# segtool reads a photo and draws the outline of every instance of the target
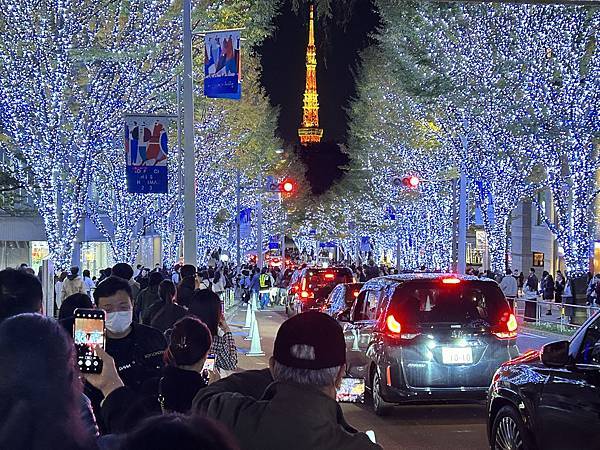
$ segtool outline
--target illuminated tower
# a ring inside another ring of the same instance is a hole
[[[303,117],[302,126],[298,130],[301,143],[305,145],[320,142],[324,131],[319,126],[319,110],[316,75],[316,51],[314,35],[314,9],[311,3],[310,8],[309,37],[306,55],[306,83],[303,104]]]

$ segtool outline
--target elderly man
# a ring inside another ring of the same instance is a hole
[[[346,369],[345,341],[341,328],[333,318],[322,313],[310,311],[293,317],[282,324],[275,339],[273,356],[269,360],[270,371],[274,380],[266,389],[260,400],[239,393],[248,391],[244,388],[232,393],[232,387],[246,385],[241,380],[245,374],[235,374],[241,379],[234,383],[226,378],[202,390],[195,399],[193,409],[221,422],[232,430],[243,450],[347,450],[382,449],[379,445],[372,443],[367,435],[356,431],[345,422],[342,411],[335,399],[336,393]],[[252,371],[247,378],[249,383],[255,383],[261,372]]]

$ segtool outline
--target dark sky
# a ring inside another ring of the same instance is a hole
[[[378,27],[379,19],[370,0],[347,0],[343,2],[331,2],[339,6],[334,6],[333,18],[323,21],[317,20],[316,27],[317,62],[317,79],[319,95],[321,128],[324,129],[324,141],[345,142],[347,137],[347,116],[345,111],[355,93],[355,74],[357,70],[359,52],[369,44],[369,35]],[[308,7],[306,3],[298,14],[294,13],[291,6],[291,1],[287,0],[282,7],[280,15],[274,21],[276,30],[272,38],[268,39],[261,49],[263,70],[262,81],[273,105],[280,107],[279,132],[286,144],[293,145],[298,143],[297,130],[302,118],[302,98],[305,82],[305,55],[308,36]]]

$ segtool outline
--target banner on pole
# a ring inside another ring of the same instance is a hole
[[[240,231],[240,235],[242,239],[247,239],[250,237],[251,227],[251,208],[246,208],[241,210],[239,214]]]
[[[159,115],[125,115],[125,141],[127,185],[129,193],[168,193],[168,125],[173,116]]]
[[[362,236],[360,242],[360,251],[363,252],[367,252],[371,251],[371,246],[370,237],[368,236]]]
[[[241,97],[241,38],[239,30],[223,30],[221,31],[207,32],[205,35],[205,63],[204,96],[211,98],[225,98],[239,100]]]

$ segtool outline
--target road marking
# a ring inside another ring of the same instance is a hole
[[[533,333],[527,332],[521,332],[520,334],[521,336],[525,336],[541,338],[551,338],[551,337],[543,335],[538,335]]]

